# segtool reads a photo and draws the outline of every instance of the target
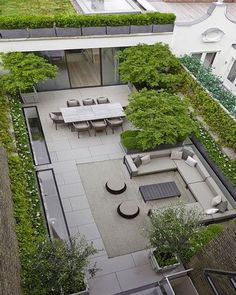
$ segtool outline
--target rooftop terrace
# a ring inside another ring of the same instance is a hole
[[[41,15],[70,14],[75,14],[75,11],[70,1],[71,0],[42,0],[38,1],[24,0],[0,0],[0,15],[18,15],[16,16],[23,15],[21,16],[28,15]]]

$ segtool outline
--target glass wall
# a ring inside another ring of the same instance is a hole
[[[121,50],[118,48],[103,48],[102,50],[101,48],[102,56],[102,79],[103,85],[109,85],[120,84],[119,70],[118,69],[119,63],[118,52]]]
[[[74,50],[66,51],[66,56],[71,85],[72,88],[76,87],[97,86],[101,86],[100,59],[100,49],[81,49],[79,50]]]
[[[48,226],[50,232],[50,236],[56,239],[61,238],[59,239],[69,240],[69,232],[61,202],[60,198],[55,181],[55,178],[52,169],[48,169],[50,170],[46,170],[38,171],[37,175],[40,188],[43,204],[47,220]]]
[[[40,121],[36,107],[25,107],[23,109],[27,126],[29,136],[34,159],[35,165],[42,165],[51,163],[44,136]]]
[[[40,52],[39,54],[44,57],[52,64],[57,66],[58,68],[58,73],[55,79],[48,79],[48,80],[44,82],[39,84],[37,88],[39,91],[56,90],[65,89],[70,88],[70,84],[68,72],[66,63],[65,54],[63,50],[60,50],[56,51],[48,51]]]
[[[84,87],[103,86],[121,84],[118,67],[119,63],[118,52],[124,48],[95,48],[91,49],[82,49],[62,51],[53,51],[35,52],[44,57],[50,62],[58,67],[58,73],[56,79],[49,79],[43,83],[40,83],[37,87],[37,91],[42,91],[66,89]]]

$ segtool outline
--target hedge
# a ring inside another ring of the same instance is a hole
[[[30,275],[31,270],[29,266],[30,256],[35,249],[39,241],[45,239],[46,235],[46,230],[42,214],[41,205],[38,193],[34,168],[28,143],[28,138],[23,115],[20,104],[16,97],[9,102],[0,94],[0,125],[1,129],[0,136],[0,143],[6,150],[8,155],[9,173],[11,183],[11,187],[16,225],[16,232],[18,241],[19,253],[22,271],[22,277],[23,285]],[[15,143],[9,130],[10,126],[10,112],[12,117],[15,137]],[[29,290],[25,290],[25,294],[31,294]]]
[[[183,92],[189,99],[197,114],[198,114],[202,117],[209,127],[219,138],[219,142],[222,146],[226,146],[231,148],[236,152],[236,123],[234,119],[223,109],[219,103],[212,98],[202,86],[197,82],[190,74],[186,75],[185,83],[183,88]]]
[[[112,26],[135,25],[165,24],[173,24],[175,20],[176,16],[171,13],[166,13],[155,12],[151,13],[134,14],[130,14],[94,15],[72,15],[66,16],[62,15],[50,16],[0,16],[0,29],[14,29],[37,28],[52,28],[53,26],[60,27],[69,27],[73,28],[80,27],[87,27],[94,26],[92,27],[103,26]]]
[[[218,100],[236,119],[236,96],[234,95],[224,87],[222,80],[213,74],[212,71],[211,67],[207,67],[203,65],[199,59],[191,56],[185,55],[179,60],[187,67],[187,68],[196,78],[203,87],[208,90],[214,99]]]
[[[198,125],[198,131],[196,134],[197,139],[198,139],[205,148],[210,158],[221,170],[225,176],[229,179],[232,184],[236,187],[236,159],[234,160],[231,159],[226,155],[222,152],[221,148],[215,141],[212,137],[198,121],[197,127]]]

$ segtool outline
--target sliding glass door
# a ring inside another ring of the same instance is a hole
[[[66,51],[67,65],[70,78],[71,86],[73,88],[77,87],[100,86],[101,84],[101,76],[100,53],[100,49],[80,49],[78,50],[74,50]]]
[[[119,69],[118,71],[119,62],[118,53],[120,49],[118,48],[103,48],[101,49],[102,63],[102,81],[103,85],[111,85],[120,84]]]

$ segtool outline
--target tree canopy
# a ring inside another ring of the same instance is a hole
[[[144,149],[153,148],[161,144],[174,144],[180,141],[182,141],[195,130],[195,122],[189,117],[187,103],[182,99],[176,95],[174,95],[164,92],[160,92],[144,89],[139,92],[132,93],[129,99],[129,104],[126,110],[127,117],[139,131],[137,137],[138,142],[142,147]]]
[[[199,211],[195,208],[186,208],[183,204],[179,204],[179,205],[166,208],[167,209],[159,209],[155,210],[151,216],[151,227],[149,231],[149,237],[151,246],[155,248],[157,252],[162,253],[172,253],[177,255],[182,258],[182,254],[189,245],[190,240],[195,234],[199,232],[201,228],[200,221],[200,215]]]
[[[51,242],[50,240],[44,241],[37,245],[37,250],[31,255],[29,263],[31,270],[31,274],[25,279],[24,286],[28,294],[37,295],[61,295],[63,289],[63,294],[70,294],[85,290],[85,272],[88,271],[92,276],[96,273],[97,269],[95,265],[91,266],[90,267],[88,258],[90,255],[94,255],[97,251],[90,243],[89,245],[83,237],[77,240],[72,238],[71,242],[63,240],[55,240]]]
[[[49,78],[55,78],[57,71],[57,67],[51,64],[44,58],[36,55],[32,53],[12,52],[12,53],[1,54],[2,65],[6,73],[0,76],[0,84],[5,91],[9,93],[15,93],[27,91],[32,91],[32,87],[37,85],[39,82],[43,82]]]
[[[181,65],[180,61],[172,54],[168,46],[160,43],[156,43],[155,45],[150,45],[142,44],[135,47],[131,47],[127,48],[120,52],[119,56],[120,60],[120,64],[119,67],[121,79],[124,82],[129,82],[140,85],[142,87],[161,89],[165,89],[169,92],[175,92],[179,90],[184,81],[184,72]]]

